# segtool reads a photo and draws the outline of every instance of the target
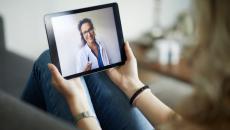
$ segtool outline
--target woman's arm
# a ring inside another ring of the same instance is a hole
[[[172,109],[171,109],[157,98],[151,91],[150,89],[147,89],[145,90],[137,96],[133,103],[133,105],[139,108],[140,110],[150,122],[153,125],[157,125],[163,123],[167,121],[171,115],[172,114],[174,113]],[[137,86],[134,88],[139,88],[144,86],[144,84],[140,81],[135,82],[135,81],[133,82],[126,87],[132,88],[130,87],[133,86]],[[134,91],[129,95],[127,95],[129,98],[130,99],[134,92]],[[136,85],[140,84],[139,85],[139,86]]]
[[[65,80],[60,74],[56,67],[52,64],[48,64],[48,67],[52,75],[52,82],[57,90],[64,96],[67,101],[68,104],[73,117],[75,117],[82,113],[91,111],[90,110],[89,108],[89,104],[87,100],[87,96],[86,95],[82,84],[80,80],[80,78],[77,78],[69,80]],[[83,130],[101,130],[101,128],[97,121],[96,117],[90,117],[92,116],[89,117],[80,119],[78,122],[76,122],[77,127]]]
[[[125,65],[121,66],[122,67],[116,69],[114,68],[108,70],[107,73],[111,79],[128,97],[130,99],[137,90],[138,90],[145,85],[139,80],[137,68],[137,64],[136,59],[128,43],[125,44],[125,48],[127,59]],[[134,105],[138,107],[141,111],[153,125],[155,125],[166,122],[173,111],[172,109],[171,109],[163,103],[154,95],[153,95],[149,89],[147,89],[138,95],[134,101]]]

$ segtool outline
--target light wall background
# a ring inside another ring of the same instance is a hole
[[[48,13],[75,9],[84,7],[113,2],[118,2],[121,17],[121,21],[125,40],[131,40],[136,39],[145,32],[151,29],[154,23],[154,15],[153,10],[154,4],[154,0],[86,0],[36,0],[0,0],[0,15],[3,19],[4,23],[5,36],[5,40],[7,50],[14,52],[19,55],[23,56],[30,59],[35,60],[48,46],[44,25],[43,20],[44,15]],[[160,22],[164,28],[165,27],[169,26],[175,22],[175,18],[180,11],[189,8],[191,4],[191,0],[162,0],[161,9],[162,9],[161,13]]]
[[[119,45],[117,35],[116,28],[114,20],[114,16],[112,7],[108,8],[92,11],[76,14],[67,15],[63,16],[55,17],[51,19],[52,21],[57,47],[60,64],[63,76],[68,76],[76,73],[76,55],[79,51],[82,46],[80,33],[78,29],[78,22],[84,18],[89,18],[92,20],[95,30],[95,32],[97,40],[99,40],[106,51],[111,65],[112,64],[113,64],[121,61],[121,57],[119,51]]]

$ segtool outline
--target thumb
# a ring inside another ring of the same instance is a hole
[[[51,73],[52,77],[54,80],[54,81],[59,82],[65,80],[63,78],[56,67],[56,66],[50,63],[49,62],[48,67]]]
[[[107,75],[111,78],[109,79],[113,79],[111,80],[115,82],[115,83],[119,82],[121,75],[117,69],[118,68],[111,68],[107,70],[106,71]]]
[[[127,60],[130,60],[134,58],[135,57],[129,44],[129,42],[125,42],[125,51],[127,58]]]

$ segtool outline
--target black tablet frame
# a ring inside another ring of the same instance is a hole
[[[85,75],[100,71],[114,67],[119,66],[124,64],[126,60],[126,57],[124,47],[124,42],[121,24],[119,12],[118,5],[117,3],[110,3],[108,4],[100,5],[84,8],[73,10],[66,11],[62,12],[53,13],[51,14],[47,14],[44,16],[44,20],[45,26],[48,42],[51,61],[58,69],[61,74],[62,74],[61,68],[60,65],[58,53],[56,44],[55,39],[54,33],[51,21],[51,18],[54,17],[66,15],[75,14],[90,11],[106,8],[112,7],[113,9],[115,24],[116,27],[118,40],[120,52],[119,51],[121,58],[121,62],[116,63],[112,64],[99,68],[98,68],[88,71],[75,74],[64,77],[64,78],[69,79],[76,77]]]

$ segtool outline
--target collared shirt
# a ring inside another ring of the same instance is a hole
[[[87,65],[87,63],[92,63],[91,70],[99,67],[98,60],[99,57],[100,58],[102,59],[99,59],[99,60],[103,62],[103,66],[109,65],[109,61],[106,51],[99,41],[96,41],[96,42],[98,45],[100,52],[98,53],[98,58],[96,57],[94,53],[91,50],[88,45],[89,44],[85,44],[79,51],[79,53],[77,53],[76,60],[76,69],[77,73],[83,72]],[[100,54],[100,57],[99,56]]]

